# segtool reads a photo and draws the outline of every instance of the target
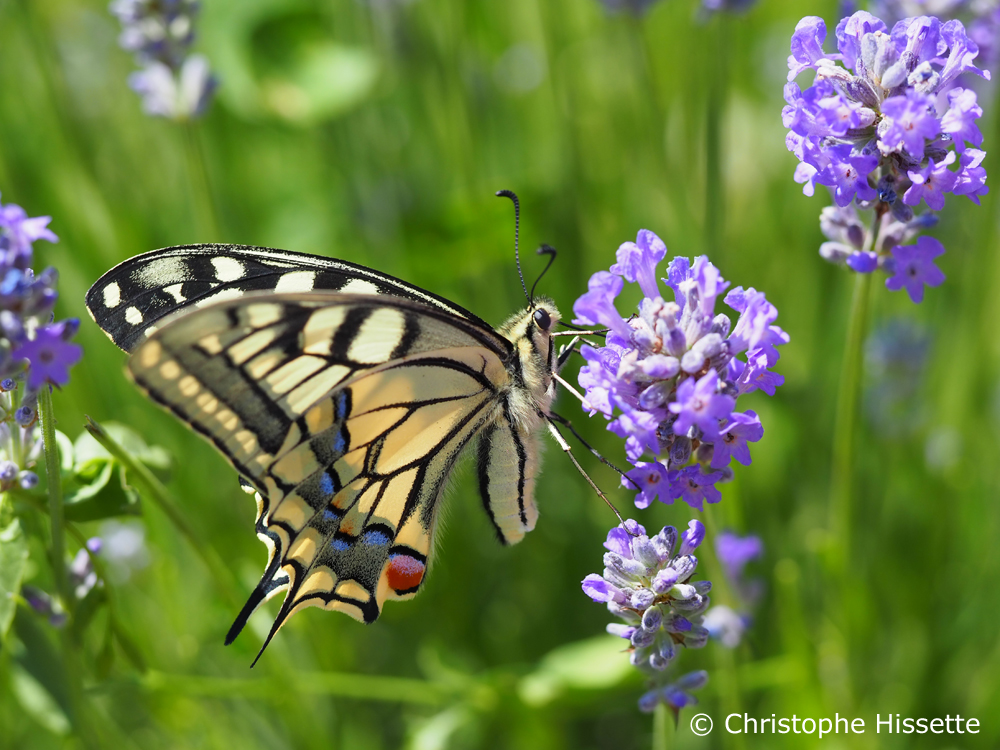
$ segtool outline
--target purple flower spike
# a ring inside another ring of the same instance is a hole
[[[61,327],[58,323],[36,329],[35,338],[26,340],[11,352],[12,358],[26,360],[30,363],[27,375],[28,388],[36,390],[47,382],[56,385],[65,385],[69,380],[68,368],[81,359],[83,353],[81,346],[66,341]]]
[[[650,540],[635,522],[626,522],[634,536],[629,536],[630,556],[625,558],[615,549],[604,554],[604,575],[590,574],[582,582],[583,592],[595,602],[604,603],[612,614],[624,621],[607,625],[607,632],[630,642],[630,662],[646,674],[662,684],[663,673],[681,648],[699,648],[705,645],[709,631],[702,625],[703,614],[710,604],[708,594],[712,587],[711,581],[691,581],[699,562],[691,553],[704,541],[704,526],[694,519],[682,536],[679,550],[674,554],[676,531],[673,527],[665,527]],[[696,689],[704,680],[682,678],[677,684],[679,688]],[[613,547],[620,548],[622,543],[615,532],[624,530],[619,528],[608,535]]]
[[[861,273],[886,272],[892,276],[890,289],[905,286],[896,271],[895,249],[933,226],[937,218],[930,211],[915,215],[912,208],[924,204],[932,211],[943,210],[948,194],[966,195],[974,202],[988,192],[981,149],[983,135],[977,122],[983,115],[975,90],[959,85],[956,77],[971,73],[989,79],[989,73],[976,66],[980,40],[996,55],[994,38],[1000,30],[1000,13],[991,0],[988,10],[977,10],[966,0],[937,3],[942,14],[989,14],[990,22],[974,24],[971,37],[957,19],[915,14],[925,0],[877,0],[871,5],[894,22],[891,30],[881,18],[861,10],[841,20],[836,27],[838,55],[823,52],[825,28],[817,17],[804,17],[792,35],[789,82],[784,85],[783,125],[787,128],[786,147],[799,159],[793,178],[809,196],[818,184],[830,188],[835,206],[822,212],[821,227],[828,240],[819,247],[821,258]],[[803,89],[793,78],[807,69],[815,70],[813,84]],[[927,279],[938,279],[938,272],[927,270]],[[730,337],[729,346],[738,345],[739,337]]]
[[[917,239],[916,245],[896,246],[891,250],[894,259],[895,274],[886,281],[886,286],[891,292],[905,288],[914,303],[920,303],[924,297],[924,285],[934,287],[941,285],[945,279],[945,274],[934,264],[934,259],[946,252],[940,242],[932,237],[923,236]]]
[[[756,413],[750,410],[744,413],[734,412],[731,416],[731,422],[721,429],[721,439],[715,443],[711,467],[715,469],[721,469],[729,465],[731,457],[743,465],[751,465],[751,458],[747,442],[758,442],[763,436],[763,428]]]
[[[695,382],[693,378],[689,378],[682,382],[677,391],[677,401],[669,405],[670,411],[678,416],[672,427],[676,435],[684,435],[693,427],[697,427],[708,441],[717,440],[719,435],[719,421],[728,418],[735,405],[735,400],[730,396],[720,394],[718,373],[713,370]]]

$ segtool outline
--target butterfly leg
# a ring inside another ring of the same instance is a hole
[[[556,421],[552,415],[547,415],[547,426],[560,448],[564,451],[580,474],[584,477],[596,493],[608,506],[616,516],[621,524],[626,523],[621,515],[612,503],[581,466],[572,452],[572,448],[559,431],[555,423]]]

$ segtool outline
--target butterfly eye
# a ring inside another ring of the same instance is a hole
[[[535,310],[533,317],[535,322],[542,330],[547,331],[551,325],[551,319],[549,313],[544,309],[540,308]]]

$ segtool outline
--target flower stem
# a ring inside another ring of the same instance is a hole
[[[855,439],[858,427],[858,414],[862,380],[862,359],[873,274],[856,274],[839,387],[833,440],[830,512],[829,524],[831,533],[830,560],[832,572],[839,577],[846,575],[846,562],[850,555],[851,541],[852,493],[854,489],[854,473]]]
[[[195,123],[190,121],[183,124],[184,147],[188,165],[189,178],[191,183],[191,198],[198,231],[203,235],[202,241],[218,242],[223,240],[220,228],[218,207],[211,186],[204,150]]]
[[[716,36],[711,65],[712,69],[707,101],[705,129],[705,160],[706,168],[705,191],[705,232],[706,254],[715,259],[720,252],[724,231],[725,185],[722,170],[722,125],[726,97],[728,29],[722,14],[716,14],[720,17],[715,18]]]
[[[61,604],[72,620],[74,615],[75,601],[70,588],[66,560],[66,527],[62,493],[59,451],[56,436],[51,388],[46,384],[41,389],[38,396],[38,414],[41,425],[44,452],[51,531],[51,546],[50,553],[57,590]],[[60,634],[63,661],[68,687],[70,714],[71,721],[85,747],[97,747],[96,739],[90,724],[89,712],[84,705],[86,701],[77,644],[72,636],[70,627],[63,627]]]
[[[674,735],[675,730],[666,704],[661,701],[655,706],[653,717],[653,735],[652,750],[667,750],[669,747],[669,739]]]
[[[50,553],[57,590],[64,608],[69,612],[72,602],[66,565],[64,508],[62,495],[59,454],[55,434],[55,423],[53,411],[51,390],[48,385],[43,385],[38,397],[38,413],[41,424],[47,482],[48,502],[51,531],[51,546]]]
[[[103,447],[124,465],[129,477],[142,487],[148,496],[165,514],[178,530],[188,541],[209,570],[217,589],[231,604],[239,605],[238,598],[235,594],[233,580],[228,569],[213,548],[206,544],[189,524],[166,487],[157,479],[147,467],[133,457],[112,438],[99,423],[88,417],[85,428]]]

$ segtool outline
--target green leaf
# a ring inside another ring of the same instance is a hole
[[[106,590],[102,587],[95,585],[77,605],[73,613],[72,630],[75,640],[79,642],[94,616],[107,599]]]
[[[91,460],[74,478],[74,484],[81,481],[83,485],[66,491],[65,519],[69,521],[79,522],[92,521],[122,515],[139,515],[139,494],[126,484],[124,468],[112,460]]]
[[[22,706],[43,724],[47,716],[58,724],[58,713],[65,719],[71,715],[69,691],[69,684],[62,659],[52,641],[53,631],[50,627],[40,625],[40,618],[25,616],[15,618],[14,631],[24,647],[24,651],[16,655],[16,663],[35,680],[35,687],[26,681]],[[50,700],[38,696],[39,691],[47,693]],[[38,686],[44,691],[32,689]]]
[[[543,657],[537,669],[523,678],[518,687],[518,692],[522,700],[529,705],[540,706],[550,703],[568,690],[586,690],[605,689],[626,681],[636,673],[622,647],[628,643],[614,636],[601,636],[564,645],[551,651]]]
[[[44,727],[53,733],[62,736],[68,735],[72,726],[65,712],[38,680],[25,670],[14,666],[11,671],[13,693],[21,707],[27,714]]]
[[[154,470],[163,472],[169,469],[172,460],[166,450],[158,446],[149,446],[137,432],[122,424],[110,422],[101,426],[118,444],[139,461]],[[88,464],[95,461],[106,461],[112,458],[111,454],[85,430],[77,439],[73,447],[75,458],[76,473],[85,471]]]
[[[3,643],[14,617],[17,599],[28,558],[28,542],[17,519],[13,518],[6,526],[0,528],[0,643]]]

